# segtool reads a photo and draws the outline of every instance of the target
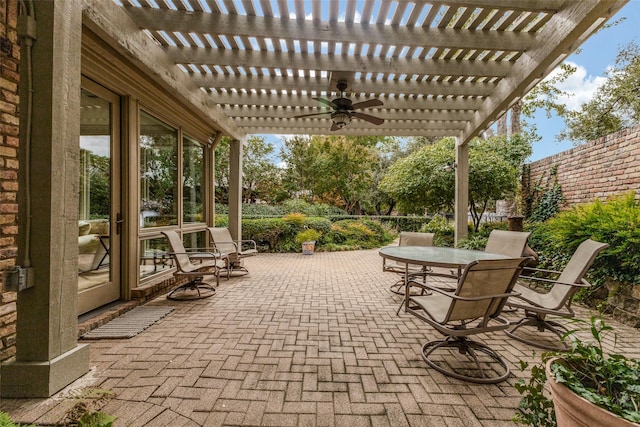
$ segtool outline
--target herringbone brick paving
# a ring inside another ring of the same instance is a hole
[[[297,254],[262,254],[247,261],[250,275],[222,280],[216,296],[200,301],[177,302],[161,297],[150,304],[175,306],[173,312],[139,335],[127,340],[90,341],[92,370],[82,384],[114,391],[116,395],[101,410],[117,416],[116,426],[220,426],[224,425],[277,426],[510,426],[519,400],[514,384],[523,374],[518,369],[518,359],[537,361],[540,351],[510,339],[502,333],[485,334],[479,337],[508,359],[512,369],[511,379],[496,385],[477,385],[449,378],[427,367],[420,355],[421,346],[428,340],[441,338],[438,333],[410,315],[395,313],[401,298],[387,289],[398,277],[383,271],[377,250],[334,253],[317,253],[312,256]],[[53,422],[69,407],[65,400],[50,399],[39,403],[14,401],[10,413],[17,421],[42,423]],[[618,332],[618,349],[638,357],[640,337],[636,330],[614,323]]]

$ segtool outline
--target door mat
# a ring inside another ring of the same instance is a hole
[[[126,339],[137,335],[173,311],[174,307],[154,306],[138,306],[119,317],[114,319],[103,325],[83,335],[81,339]]]

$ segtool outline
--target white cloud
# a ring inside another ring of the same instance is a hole
[[[607,77],[588,75],[586,67],[570,62],[566,62],[571,66],[576,67],[576,71],[564,81],[558,85],[559,89],[569,94],[569,96],[563,96],[559,97],[559,101],[563,103],[571,110],[576,110],[580,109],[581,105],[591,100],[596,90],[607,81]],[[551,78],[558,74],[560,71],[557,67],[547,78]]]

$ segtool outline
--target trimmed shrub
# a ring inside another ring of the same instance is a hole
[[[333,223],[329,232],[323,235],[321,239],[322,246],[325,250],[336,251],[346,250],[369,249],[383,246],[391,242],[395,237],[395,233],[380,222],[366,219],[360,220],[354,220],[348,219]]]
[[[602,252],[588,272],[592,284],[602,286],[608,280],[629,284],[640,283],[640,221],[640,201],[635,200],[635,193],[609,199],[606,203],[600,201],[578,205],[567,211],[562,212],[544,223],[528,224],[527,230],[532,232],[529,245],[539,253],[541,267],[557,270],[562,269],[581,242],[590,238],[597,241],[610,244],[610,248]],[[599,290],[597,286],[587,290],[590,294]]]
[[[310,229],[318,231],[321,235],[329,231],[331,227],[331,223],[327,218],[307,217],[303,215],[288,215],[287,217],[281,218],[247,219],[243,220],[243,238],[255,240],[258,246],[260,251],[281,253],[301,251],[300,245],[295,240],[298,233],[305,230]],[[316,245],[320,246],[322,241],[322,237]]]

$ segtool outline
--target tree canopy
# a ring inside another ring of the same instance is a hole
[[[566,129],[559,135],[559,139],[565,139],[577,142],[583,142],[599,138],[633,125],[640,123],[640,46],[633,42],[618,51],[618,53],[614,66],[606,71],[607,80],[602,86],[598,88],[592,99],[576,111],[567,111],[564,117]]]
[[[380,183],[380,189],[396,200],[398,210],[407,213],[435,212],[444,210],[449,211],[453,210],[455,191],[455,174],[443,167],[448,163],[453,164],[455,157],[455,139],[445,138],[437,142],[428,145],[393,164]],[[469,145],[469,207],[476,229],[484,212],[491,202],[510,196],[515,193],[522,164],[531,152],[530,141],[517,135],[508,138],[504,136],[493,137],[486,140],[476,138]]]

